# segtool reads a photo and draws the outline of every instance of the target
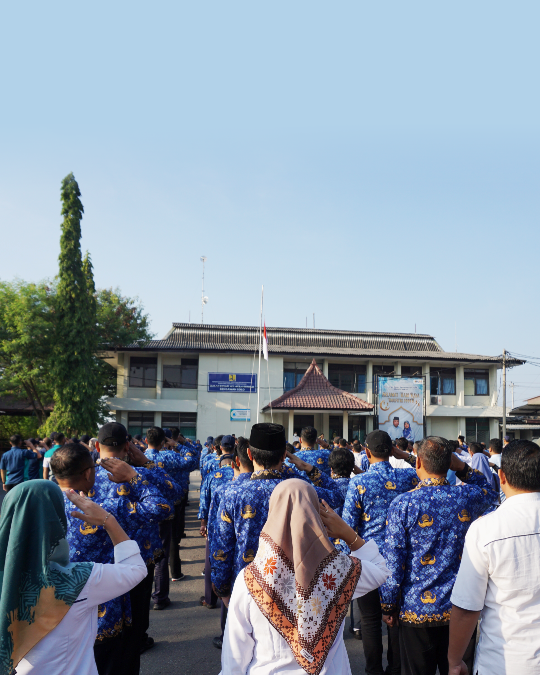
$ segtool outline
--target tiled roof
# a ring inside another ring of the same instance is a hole
[[[313,359],[313,360],[301,381],[296,387],[280,396],[265,407],[266,409],[325,410],[373,410],[374,406],[359,398],[332,385]]]
[[[8,414],[17,415],[31,415],[34,411],[31,401],[27,399],[18,399],[10,395],[6,395],[0,398],[0,410]],[[54,408],[53,403],[47,403],[43,405],[47,412],[51,412]]]

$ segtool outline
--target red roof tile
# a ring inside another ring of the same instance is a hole
[[[276,399],[266,406],[265,409],[326,410],[373,410],[375,406],[352,394],[339,389],[331,384],[318,366],[314,359],[301,381],[297,386]]]

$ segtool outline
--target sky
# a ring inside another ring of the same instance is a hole
[[[510,352],[540,357],[540,319],[534,304],[537,282],[540,151],[538,67],[540,5],[536,2],[364,2],[187,2],[69,2],[6,3],[0,18],[1,97],[0,114],[1,154],[0,171],[1,279],[41,280],[56,275],[61,221],[59,196],[61,179],[72,170],[80,186],[84,208],[82,247],[91,253],[97,287],[119,287],[125,295],[138,297],[151,317],[151,330],[161,338],[174,322],[201,321],[201,255],[206,256],[204,323],[258,325],[262,284],[265,289],[264,313],[267,326],[313,326],[330,329],[428,333],[447,350],[488,355]],[[509,371],[517,403],[540,393],[540,369],[527,365]]]

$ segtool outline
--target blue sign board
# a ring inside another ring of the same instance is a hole
[[[245,393],[257,393],[257,374],[221,373],[208,373],[208,392],[222,392]]]

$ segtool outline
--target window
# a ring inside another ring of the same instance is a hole
[[[154,413],[142,412],[130,412],[128,415],[128,433],[132,435],[142,434],[144,436],[149,428],[154,426]]]
[[[163,365],[163,388],[179,388],[196,389],[198,381],[198,359],[181,359],[181,365]]]
[[[304,427],[309,426],[314,427],[314,415],[305,414],[297,415],[295,413],[294,418],[293,429],[293,433],[300,437],[301,431]]]
[[[353,393],[366,393],[366,365],[344,364],[329,364],[328,369],[328,378],[331,384],[345,391]]]
[[[195,413],[164,413],[162,415],[162,427],[165,428],[178,427],[183,436],[192,440],[196,440],[197,414]]]
[[[308,367],[306,363],[284,363],[284,377],[283,384],[284,392],[292,389],[298,385],[302,379]]]
[[[422,367],[421,365],[417,365],[413,366],[401,366],[401,377],[413,377],[420,378],[423,376]]]
[[[465,395],[474,396],[485,396],[489,395],[489,371],[482,369],[465,369],[464,374],[464,380]]]
[[[343,437],[343,419],[342,415],[329,415],[329,438],[330,440],[337,436]]]
[[[157,372],[157,357],[130,357],[129,385],[131,387],[140,387],[155,388],[156,386]]]
[[[430,391],[431,395],[455,395],[456,391],[456,368],[431,368],[430,373]]]
[[[360,443],[364,443],[365,438],[366,434],[366,416],[354,415],[349,414],[348,423],[348,434],[347,439],[350,443],[358,439]]]
[[[489,427],[489,419],[485,418],[466,418],[466,443],[475,442],[482,442],[486,443],[486,447],[489,443],[490,438]]]
[[[373,365],[373,378],[372,389],[374,393],[377,393],[377,376],[389,376],[394,375],[395,370],[394,366],[390,365],[389,366],[383,365]]]

